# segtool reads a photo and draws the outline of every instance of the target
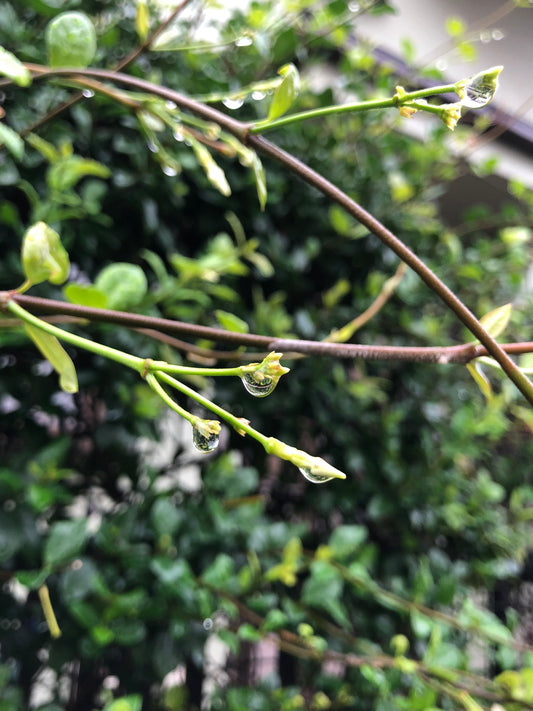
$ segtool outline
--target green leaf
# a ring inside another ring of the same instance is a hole
[[[198,162],[204,170],[207,178],[212,185],[223,195],[227,197],[231,195],[231,189],[228,183],[225,175],[223,171],[213,158],[211,154],[204,145],[195,140],[189,139]]]
[[[90,175],[102,178],[107,178],[111,175],[111,171],[104,165],[96,161],[73,155],[55,162],[49,169],[47,173],[47,184],[51,189],[59,192],[63,192],[71,189],[83,178]]]
[[[244,320],[229,312],[221,310],[216,310],[215,315],[218,322],[223,328],[229,331],[239,333],[249,333],[249,326]]]
[[[50,574],[50,570],[46,568],[42,570],[18,571],[15,576],[19,583],[33,590],[37,589],[43,585]]]
[[[141,711],[142,707],[142,698],[140,694],[131,695],[122,697],[106,704],[103,711]]]
[[[43,139],[36,134],[30,133],[24,139],[36,150],[51,164],[61,159],[61,155],[53,144]]]
[[[59,382],[62,390],[69,393],[74,393],[78,392],[78,382],[75,367],[70,357],[56,337],[47,333],[36,327],[25,323],[24,328],[27,333],[38,349],[42,354],[50,363],[54,369],[59,375]]]
[[[486,314],[480,319],[480,323],[493,338],[497,338],[504,331],[508,324],[511,316],[512,308],[512,303],[508,303],[491,311]]]
[[[137,4],[135,20],[135,28],[138,36],[142,43],[145,41],[148,35],[150,22],[150,15],[146,0],[137,0]]]
[[[463,20],[458,17],[453,16],[446,19],[445,23],[445,27],[446,31],[450,37],[456,38],[464,34],[466,30],[466,26]]]
[[[108,303],[106,294],[91,285],[83,284],[69,283],[63,290],[65,298],[72,303],[93,308],[107,308]]]
[[[470,42],[461,42],[457,45],[457,49],[460,54],[462,59],[467,62],[474,61],[477,57],[477,50],[474,44]]]
[[[25,87],[30,85],[32,80],[31,74],[15,55],[0,46],[0,75],[4,76],[11,80],[18,85]]]
[[[173,559],[162,557],[156,557],[150,564],[150,569],[163,584],[171,587],[181,583],[182,585],[187,581],[192,581],[193,577],[191,569],[188,563],[182,559]]]
[[[338,570],[326,561],[316,560],[310,565],[311,575],[305,582],[302,591],[302,600],[304,603],[328,612],[337,623],[343,626],[350,626],[343,606],[340,601],[344,583]]]
[[[341,525],[336,528],[328,541],[328,545],[335,559],[342,560],[352,556],[366,539],[368,533],[366,527],[357,525]]]
[[[280,68],[278,73],[283,77],[282,81],[276,89],[273,98],[267,118],[268,121],[274,120],[284,114],[294,102],[299,92],[299,74],[297,68],[292,64],[287,64]]]
[[[215,588],[219,588],[224,589],[229,581],[231,581],[235,574],[235,564],[233,558],[223,553],[219,553],[213,562],[202,574],[202,579],[206,584]]]
[[[476,362],[471,362],[466,365],[469,372],[488,403],[492,402],[493,395],[490,382]]]
[[[267,200],[267,191],[265,170],[261,161],[257,153],[253,152],[252,163],[251,165],[256,185],[257,193],[261,211],[264,211]]]
[[[115,310],[126,310],[139,304],[147,294],[148,288],[147,280],[143,271],[139,266],[127,263],[117,262],[106,267],[100,272],[95,281],[95,288],[106,295],[108,308]]]
[[[16,160],[21,160],[24,152],[24,142],[17,132],[12,129],[4,123],[0,123],[0,146],[5,146]]]
[[[32,284],[37,284],[43,281],[47,280],[54,284],[61,284],[67,279],[70,269],[70,264],[68,254],[62,244],[58,233],[43,222],[38,222],[30,227],[24,234],[22,249],[22,263],[26,279]]]
[[[54,566],[70,562],[80,553],[87,539],[87,524],[86,519],[78,519],[76,520],[55,522],[50,528],[49,534],[44,547],[44,561],[47,566]]]
[[[48,25],[45,32],[45,39],[49,57],[49,64],[53,67],[70,67],[83,68],[88,66],[95,56],[97,43],[94,25],[88,16],[80,12],[64,12],[55,17]]]

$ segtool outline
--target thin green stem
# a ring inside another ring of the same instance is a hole
[[[355,102],[346,104],[327,106],[287,115],[271,121],[266,120],[257,122],[249,127],[249,134],[254,135],[303,121],[333,115],[347,113],[356,113],[366,111],[398,107],[409,103],[414,100],[433,95],[454,92],[455,84],[427,88],[407,93],[399,99],[397,95],[389,98]],[[427,110],[421,104],[418,109]]]
[[[211,411],[225,421],[238,432],[247,434],[262,444],[265,449],[268,448],[269,438],[256,430],[245,420],[237,417],[191,388],[164,372],[160,371],[154,371],[157,378],[184,394],[193,399],[205,408]]]
[[[183,408],[172,399],[160,384],[156,377],[152,372],[148,372],[145,377],[147,383],[162,400],[171,409],[186,420],[193,426],[197,417],[193,415]]]
[[[103,357],[110,359],[139,372],[143,371],[145,360],[143,359],[93,341],[61,329],[36,317],[27,311],[10,298],[5,305],[8,310],[23,321],[55,337],[72,345],[94,353]]]
[[[242,377],[242,366],[238,366],[229,368],[217,368],[199,367],[175,365],[167,363],[163,361],[147,361],[147,366],[146,368],[148,372],[163,372],[168,374],[183,375],[191,375],[213,377],[226,376]]]

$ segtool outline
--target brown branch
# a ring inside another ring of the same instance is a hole
[[[0,292],[0,304],[11,298],[29,310],[47,314],[60,314],[96,322],[113,323],[136,329],[147,329],[161,333],[174,333],[221,342],[255,347],[264,351],[279,350],[284,352],[286,356],[291,353],[341,358],[361,358],[367,360],[405,361],[442,364],[465,364],[478,357],[490,354],[485,347],[471,343],[440,347],[395,346],[334,343],[306,340],[278,338],[273,336],[232,332],[222,329],[162,318],[105,309],[101,309],[9,292]],[[506,343],[499,346],[507,353],[515,355],[533,352],[533,342]],[[191,349],[191,343],[179,342],[173,345],[186,351]],[[206,355],[202,350],[198,355]]]
[[[367,309],[344,326],[331,332],[329,336],[324,340],[327,342],[344,342],[350,339],[356,331],[373,318],[383,307],[391,297],[404,275],[406,270],[405,262],[401,262],[393,276],[385,282],[377,297]]]
[[[365,226],[415,272],[487,349],[488,354],[492,356],[528,401],[533,405],[533,384],[501,347],[466,306],[414,252],[377,219],[335,185],[301,161],[260,136],[248,135],[248,125],[231,118],[212,108],[168,88],[159,86],[142,79],[123,74],[94,69],[75,71],[71,69],[52,69],[28,63],[27,67],[34,75],[43,77],[70,76],[72,80],[82,83],[85,76],[119,82],[168,99],[202,117],[218,124],[255,149],[269,156],[325,195]]]

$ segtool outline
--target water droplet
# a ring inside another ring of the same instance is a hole
[[[436,67],[439,71],[443,71],[447,69],[448,65],[448,63],[446,59],[441,58],[436,61]]]
[[[224,106],[231,110],[235,110],[240,108],[243,104],[243,99],[235,99],[227,98],[222,101]]]
[[[174,139],[179,142],[183,142],[184,140],[184,133],[182,129],[178,128],[174,131],[173,135]]]
[[[484,106],[490,102],[494,95],[494,88],[486,84],[481,80],[479,80],[465,87],[466,97],[461,101],[462,105],[468,108],[479,108]]]
[[[312,473],[310,468],[306,467],[299,467],[299,470],[304,477],[309,481],[316,484],[322,484],[330,481],[333,477],[325,475],[321,475]]]
[[[148,141],[147,145],[149,150],[153,153],[158,153],[160,149],[158,144],[153,141]]]
[[[248,35],[244,35],[240,37],[235,41],[235,45],[238,47],[244,47],[249,46],[253,44],[253,38]]]
[[[492,31],[492,37],[495,41],[499,41],[504,38],[505,35],[503,31],[499,29],[496,29]]]
[[[266,93],[262,91],[253,91],[251,95],[253,100],[259,101],[266,97]]]
[[[483,30],[482,32],[481,30],[479,37],[481,42],[484,43],[488,43],[492,40],[492,36],[491,32],[487,30]]]
[[[358,2],[350,2],[348,5],[348,9],[352,12],[357,12],[360,10],[360,6]]]
[[[83,89],[82,91],[82,95],[86,98],[90,98],[94,97],[95,94],[93,90],[87,89]]]
[[[162,167],[162,171],[166,176],[170,177],[174,177],[178,174],[179,170],[175,167],[167,164],[163,164]]]
[[[212,629],[213,627],[213,620],[210,618],[205,618],[202,623],[204,630],[208,631]]]
[[[169,100],[165,102],[165,107],[170,111],[177,109],[177,104],[174,102]]]
[[[244,373],[241,379],[246,390],[249,393],[255,397],[265,397],[271,393],[274,389],[276,384],[272,379],[259,373]]]
[[[196,427],[193,427],[193,443],[197,450],[204,453],[208,453],[214,450],[218,446],[219,442],[219,435],[213,432],[206,436]]]

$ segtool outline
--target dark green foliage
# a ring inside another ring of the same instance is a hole
[[[311,708],[404,709],[452,708],[452,703],[417,676],[390,642],[397,634],[407,637],[410,655],[459,683],[458,673],[471,667],[464,645],[477,634],[485,641],[487,660],[503,667],[532,666],[504,646],[510,632],[497,617],[468,604],[473,591],[491,591],[503,581],[517,586],[530,545],[532,418],[506,382],[488,406],[463,366],[308,359],[295,360],[273,394],[262,400],[245,397],[239,380],[218,378],[213,399],[264,433],[331,460],[348,478],[317,487],[307,484],[292,465],[266,456],[254,441],[225,432],[217,455],[204,457],[190,448],[190,427],[165,409],[135,373],[69,346],[81,388],[75,397],[64,393],[21,331],[1,328],[0,543],[0,710],[26,708],[39,669],[49,667],[63,680],[42,710],[198,709],[207,642],[216,630],[229,649],[229,684],[216,687],[210,706],[232,711]],[[31,223],[44,219],[59,231],[72,263],[71,281],[96,284],[84,297],[117,308],[215,326],[228,314],[255,333],[322,339],[371,305],[398,262],[376,239],[338,213],[325,198],[265,159],[269,202],[260,212],[253,175],[236,161],[217,156],[233,192],[228,199],[214,189],[188,147],[166,137],[184,171],[166,176],[128,110],[102,97],[82,101],[35,131],[47,144],[29,139],[21,162],[1,153],[0,289],[15,288],[23,279],[19,256],[22,234]],[[518,340],[525,331],[530,301],[520,288],[531,253],[528,243],[490,227],[530,223],[533,202],[526,190],[515,203],[471,213],[455,234],[439,212],[439,197],[460,170],[438,125],[423,146],[397,130],[396,115],[378,112],[314,121],[278,131],[274,140],[343,188],[405,240],[480,315],[510,300],[519,299],[505,340]],[[345,2],[332,2],[315,15],[308,10],[280,19],[268,4],[252,4],[248,17],[238,11],[221,31],[221,41],[232,42],[246,30],[256,32],[255,43],[214,52],[151,52],[134,64],[131,72],[193,95],[222,92],[276,75],[279,66],[292,61],[304,70],[331,59],[336,60],[344,90],[363,96],[375,89],[393,93],[397,78],[360,50],[343,46],[346,30],[334,27],[348,11]],[[385,308],[354,337],[361,342],[423,346],[456,344],[469,337],[425,285],[408,273]],[[26,61],[45,63],[44,27],[58,9],[56,2],[0,3],[0,43]],[[82,10],[99,18],[97,65],[110,66],[136,45],[132,7],[90,1]],[[4,106],[11,126],[22,131],[73,92],[52,82],[37,82],[28,90],[9,87]],[[76,324],[68,327],[138,356],[182,362],[182,353],[134,331],[107,325]],[[283,628],[281,667],[257,686],[249,669],[251,644]],[[36,591],[46,580],[62,637],[51,640]],[[319,662],[326,648],[341,654],[368,655],[367,664],[332,668]],[[297,110],[331,104],[333,93],[305,90],[296,101]],[[237,116],[251,120],[266,117],[269,103],[247,100]],[[457,611],[456,624],[437,619],[415,605]],[[177,666],[185,670],[186,681],[166,690],[161,683]],[[41,284],[34,295],[64,298],[60,288]],[[136,278],[136,289],[114,288],[122,273]],[[61,3],[61,10],[79,9],[79,2]],[[46,145],[59,151],[52,166]]]

